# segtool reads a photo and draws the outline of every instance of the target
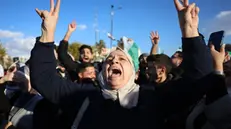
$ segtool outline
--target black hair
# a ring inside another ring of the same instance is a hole
[[[170,57],[166,56],[168,55],[162,54],[158,54],[154,55],[149,55],[147,58],[147,62],[154,62],[154,64],[158,66],[161,65],[165,66],[166,68],[166,72],[168,75],[171,71],[173,67],[173,65],[171,61]]]
[[[84,62],[80,64],[78,69],[77,72],[80,73],[84,71],[86,71],[84,70],[88,67],[94,67],[93,63]]]
[[[183,58],[183,52],[181,51],[176,51],[175,54],[178,54],[178,57]]]
[[[138,62],[143,62],[141,61],[145,58],[143,57],[148,57],[150,55],[148,53],[144,53],[140,55],[138,60],[140,61]]]
[[[227,44],[226,43],[225,48],[226,53],[227,51],[231,51],[231,44]]]
[[[79,48],[79,52],[80,52],[84,49],[89,49],[92,54],[93,54],[93,50],[92,50],[91,46],[87,45],[83,45]]]

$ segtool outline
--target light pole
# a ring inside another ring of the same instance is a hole
[[[111,35],[113,38],[113,23],[114,9],[114,5],[111,5]],[[111,38],[110,43],[110,48],[112,48],[113,40],[111,37],[110,40]],[[122,9],[122,7],[118,7],[116,10]]]
[[[111,34],[113,37],[113,21],[114,9],[114,5],[111,5]],[[112,44],[113,40],[111,37],[110,46],[110,50],[112,48]]]

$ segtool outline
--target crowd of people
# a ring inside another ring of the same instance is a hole
[[[173,0],[178,14],[180,29],[182,33],[182,51],[177,51],[170,57],[167,55],[157,53],[160,37],[158,32],[151,32],[150,37],[152,45],[150,52],[141,54],[139,58],[139,70],[136,72],[133,60],[126,49],[118,47],[111,51],[105,59],[101,62],[94,61],[92,48],[88,45],[82,45],[79,49],[80,57],[77,62],[68,51],[69,39],[77,26],[75,21],[68,25],[68,29],[64,37],[61,41],[57,49],[54,44],[54,40],[57,22],[59,18],[60,4],[60,0],[55,5],[54,0],[50,0],[50,11],[35,9],[42,20],[41,29],[42,31],[41,36],[37,37],[35,45],[31,52],[30,59],[21,67],[14,64],[8,68],[6,74],[1,76],[0,83],[0,129],[66,129],[70,128],[75,129],[117,129],[121,128],[128,129],[215,129],[231,129],[231,64],[230,60],[231,44],[222,45],[220,51],[215,50],[214,46],[211,44],[206,45],[203,35],[198,32],[199,16],[199,9],[195,3],[189,4],[188,0]]]

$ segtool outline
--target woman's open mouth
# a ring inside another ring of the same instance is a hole
[[[114,68],[110,68],[109,71],[109,77],[111,78],[115,78],[121,76],[122,72],[119,68],[113,67]]]

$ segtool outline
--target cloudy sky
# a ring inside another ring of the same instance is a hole
[[[160,46],[169,56],[181,45],[181,34],[179,29],[177,17],[173,2],[173,0],[62,0],[61,6],[61,10],[55,38],[55,42],[59,42],[63,37],[66,31],[68,23],[74,20],[78,23],[78,28],[71,38],[70,42],[77,41],[87,44],[92,45],[95,43],[95,31],[96,29],[98,34],[97,39],[102,39],[106,41],[108,48],[110,41],[107,37],[107,32],[110,32],[110,8],[112,4],[117,8],[122,7],[122,9],[115,11],[114,22],[114,37],[118,39],[123,36],[127,36],[133,38],[141,48],[142,52],[149,52],[151,45],[149,38],[149,32],[152,30],[158,30],[161,37]],[[35,37],[40,35],[40,27],[41,21],[34,10],[35,8],[44,9],[49,9],[49,0],[1,0],[0,9],[0,40],[7,49],[8,54],[12,56],[22,56],[29,57],[30,51],[34,45]],[[214,31],[222,30],[226,31],[225,43],[231,43],[231,0],[192,0],[189,2],[195,2],[200,8],[200,30],[206,37],[207,40],[210,33]]]

